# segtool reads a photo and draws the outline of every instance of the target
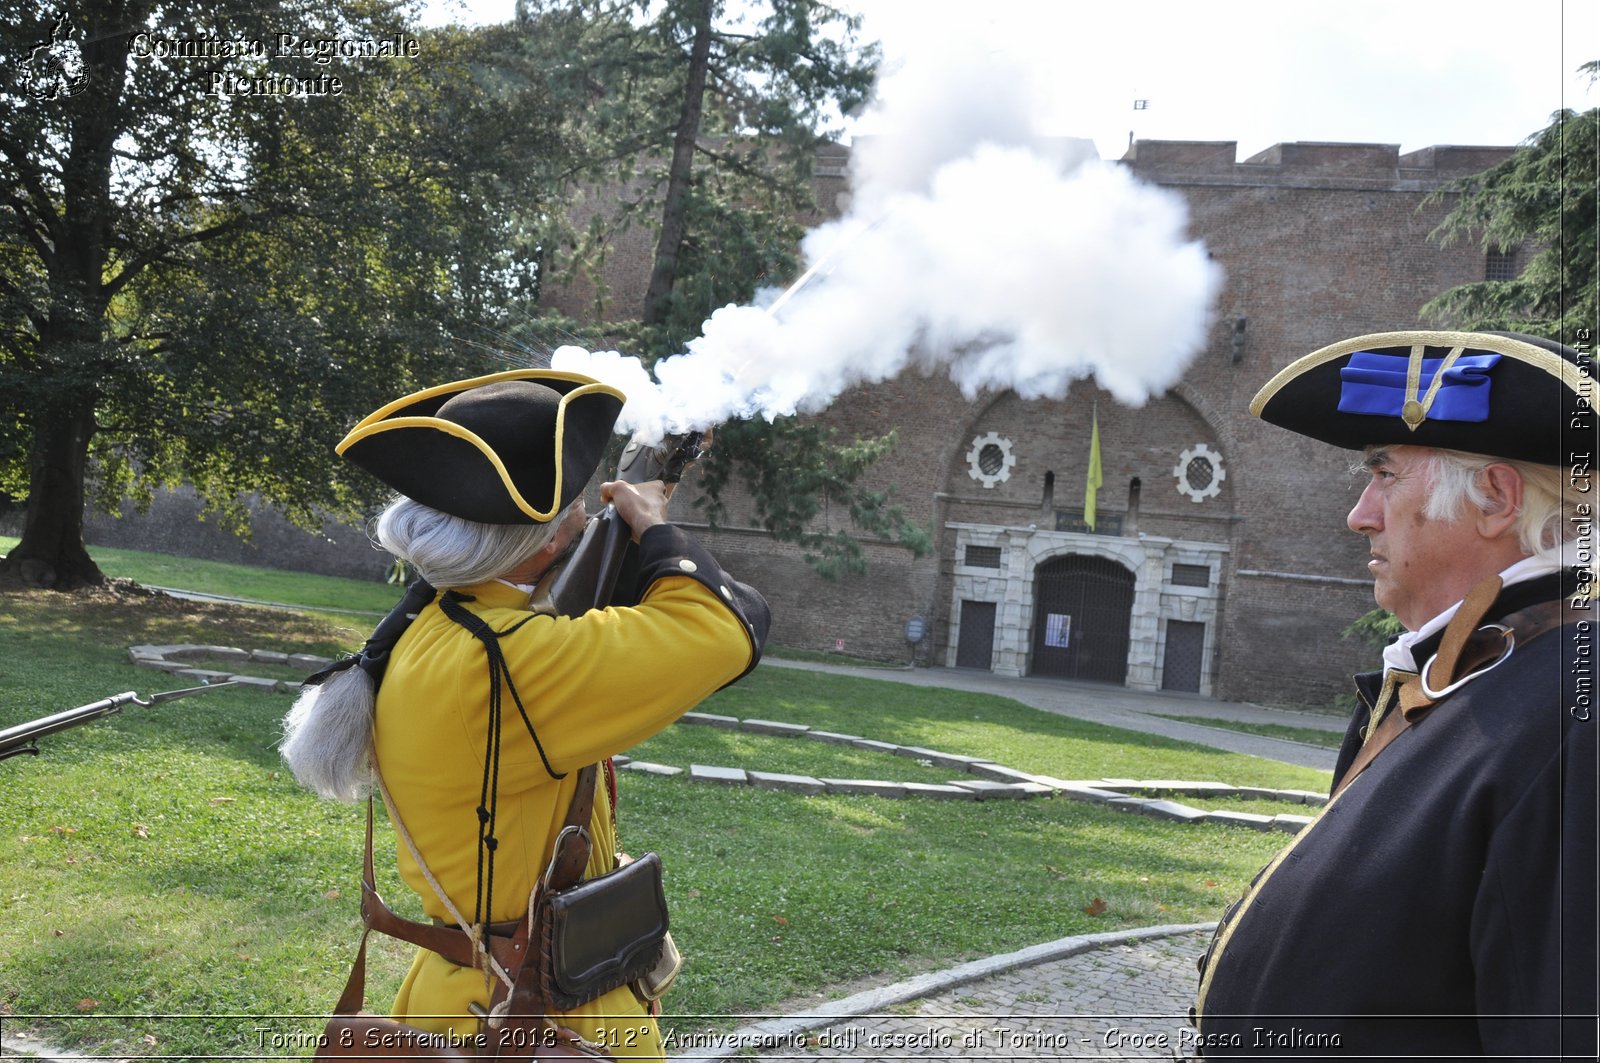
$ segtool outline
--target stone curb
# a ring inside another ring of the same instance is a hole
[[[1095,949],[1124,943],[1215,930],[1216,922],[1197,924],[1171,925],[1074,936],[975,961],[870,990],[819,1006],[814,1011],[770,1018],[738,1028],[722,1037],[720,1048],[670,1056],[672,1060],[688,1063],[735,1058],[749,1050],[793,1043],[803,1034],[841,1022],[880,1013],[892,1006],[944,992],[978,980],[995,977],[1023,968],[1064,959]]]
[[[1121,779],[1063,780],[1014,769],[983,758],[811,729],[807,725],[690,711],[678,722],[780,737],[802,737],[915,759],[932,765],[961,770],[975,778],[951,780],[945,784],[908,784],[874,780],[825,779],[731,767],[691,765],[687,774],[691,781],[736,786],[746,785],[811,795],[823,792],[869,795],[894,799],[916,796],[926,799],[1026,799],[1057,796],[1101,804],[1112,809],[1187,823],[1224,823],[1247,828],[1295,833],[1311,821],[1309,817],[1289,815],[1262,817],[1247,813],[1201,810],[1170,800],[1166,796],[1252,796],[1320,806],[1327,798],[1312,791],[1243,787],[1214,782]],[[310,672],[333,662],[326,657],[201,644],[134,645],[128,649],[131,662],[208,683],[231,679],[244,686],[294,693],[302,687],[298,682],[187,667],[186,659],[274,663],[300,667]],[[683,774],[683,768],[618,758],[617,766],[661,776]],[[1154,797],[1135,796],[1134,790],[1161,795]]]
[[[1327,797],[1312,791],[1236,786],[1220,782],[1110,778],[1095,780],[1065,780],[1015,769],[982,758],[819,730],[784,722],[692,712],[684,714],[678,722],[783,737],[803,737],[875,752],[917,759],[927,764],[963,770],[973,778],[952,780],[942,785],[904,783],[867,779],[816,778],[748,769],[690,765],[689,781],[742,785],[814,795],[819,792],[862,795],[893,799],[909,797],[982,800],[1056,797],[1095,803],[1116,810],[1185,823],[1222,823],[1252,829],[1296,833],[1310,822],[1310,817],[1282,814],[1274,816],[1198,809],[1166,798],[1171,796],[1218,797],[1258,797],[1308,805],[1324,804]],[[651,765],[649,770],[665,775],[661,765]]]
[[[135,666],[153,668],[186,678],[203,680],[208,683],[229,680],[266,690],[294,693],[301,689],[302,683],[290,680],[278,680],[219,670],[193,668],[186,662],[190,659],[243,663],[253,661],[301,668],[308,674],[332,663],[332,659],[312,654],[287,654],[279,651],[257,650],[248,651],[235,647],[200,644],[177,644],[155,645],[146,644],[129,647],[129,659]]]

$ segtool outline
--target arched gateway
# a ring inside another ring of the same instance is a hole
[[[1130,634],[1136,574],[1110,558],[1069,554],[1040,564],[1035,571],[1031,674],[1123,684],[1127,676]]]

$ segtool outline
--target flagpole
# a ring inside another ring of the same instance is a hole
[[[1083,521],[1091,532],[1096,531],[1097,511],[1097,492],[1103,481],[1103,475],[1100,440],[1098,428],[1098,400],[1096,395],[1092,409],[1092,419],[1091,442],[1086,481]]]

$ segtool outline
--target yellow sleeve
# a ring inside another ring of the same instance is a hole
[[[755,649],[743,623],[706,586],[688,577],[669,577],[653,583],[639,606],[596,610],[576,618],[538,618],[499,640],[510,677],[552,769],[562,774],[625,750],[657,732],[747,669]],[[550,778],[507,691],[502,706],[501,786],[516,788],[545,783]],[[485,714],[487,666],[480,685],[468,679],[461,690],[463,720],[481,720]]]

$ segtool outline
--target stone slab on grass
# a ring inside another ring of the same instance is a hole
[[[690,781],[714,783],[725,785],[743,786],[748,784],[749,780],[748,774],[744,769],[705,765],[691,764],[689,770]]]
[[[826,787],[821,780],[810,776],[749,770],[748,775],[750,784],[758,788],[789,791],[810,795],[823,793]]]
[[[861,794],[896,799],[907,797],[906,784],[879,780],[839,779],[825,778],[821,780],[829,793],[850,794]]]
[[[1118,791],[1108,790],[1086,783],[1055,780],[1041,777],[1041,781],[1055,789],[1060,795],[1069,799],[1097,803],[1105,803],[1115,800],[1127,800],[1126,796]]]
[[[143,644],[130,647],[129,652],[130,658],[136,660],[142,658],[165,660],[176,660],[187,651],[199,648],[191,644]]]
[[[1274,829],[1274,817],[1265,815],[1221,810],[1208,813],[1205,820],[1210,823],[1229,824],[1243,826],[1260,831],[1269,831]]]
[[[976,762],[968,765],[967,770],[978,778],[1007,784],[1038,783],[1037,775],[990,762]]]
[[[991,763],[987,758],[975,757],[948,753],[923,747],[901,746],[892,751],[896,755],[928,761],[932,766],[960,770],[970,770],[972,765]]]
[[[233,675],[228,678],[241,686],[275,691],[279,689],[279,681],[269,678],[244,675]]]
[[[1316,791],[1299,790],[1290,790],[1278,791],[1286,800],[1295,800],[1303,804],[1320,806],[1326,804],[1328,800],[1328,794]]]
[[[630,760],[624,765],[620,765],[623,770],[649,775],[665,777],[674,776],[682,774],[683,769],[679,767],[638,760]]]
[[[209,684],[224,681],[232,677],[228,672],[204,669],[187,668],[172,673],[182,678],[195,680],[199,683]]]
[[[751,733],[768,735],[787,736],[798,736],[810,730],[806,725],[756,719],[745,719],[739,726],[741,730]]]
[[[1034,783],[1002,783],[990,780],[951,780],[950,785],[972,790],[979,800],[1000,799],[1024,799],[1036,796],[1047,796],[1053,792],[1049,787]]]
[[[680,723],[705,725],[728,729],[737,729],[740,722],[738,718],[734,717],[707,713],[689,712],[682,715],[679,719]]]
[[[1202,821],[1207,817],[1207,812],[1173,801],[1158,799],[1143,802],[1141,813],[1155,818],[1188,823]]]
[[[1293,834],[1297,834],[1313,821],[1313,817],[1289,814],[1279,814],[1274,817],[1274,829]]]
[[[808,738],[831,744],[850,745],[863,740],[863,736],[842,734],[828,731],[808,730],[804,736]]]
[[[909,782],[903,784],[908,797],[922,797],[947,800],[977,800],[978,794],[970,789],[952,784],[930,784]]]

